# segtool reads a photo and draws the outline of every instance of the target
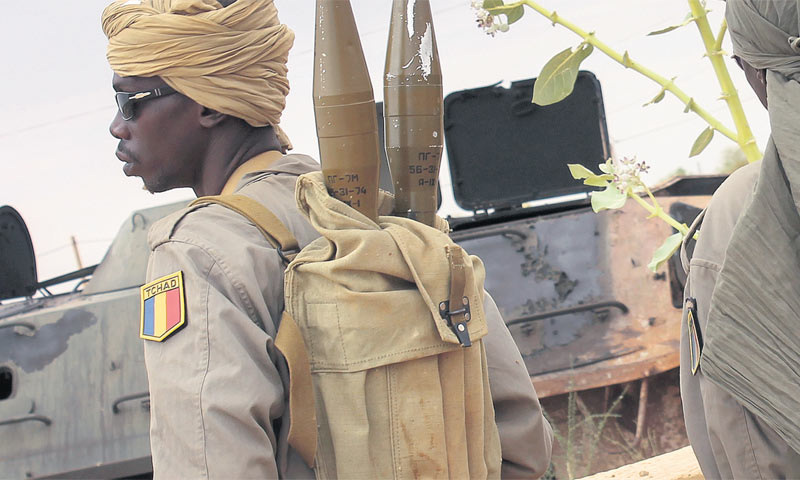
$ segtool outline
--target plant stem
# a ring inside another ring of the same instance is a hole
[[[737,142],[745,154],[749,163],[759,160],[762,156],[754,139],[752,132],[748,123],[737,92],[732,82],[727,68],[723,59],[723,54],[721,48],[721,43],[728,25],[724,21],[717,37],[713,35],[707,17],[707,11],[699,0],[688,0],[694,20],[706,49],[706,54],[711,63],[722,90],[722,97],[726,102],[730,111],[737,133],[733,140]]]
[[[664,211],[650,191],[647,188],[646,190],[653,203],[652,205],[639,195],[629,191],[628,196],[632,198],[650,213],[650,215],[661,219],[674,228],[684,236],[688,234],[689,229],[687,225],[679,222]],[[696,240],[697,235],[693,236]]]
[[[690,110],[699,116],[713,128],[739,144],[738,134],[725,126],[705,109],[699,106],[696,101],[679,88],[670,80],[632,60],[627,53],[621,54],[596,38],[594,32],[587,32],[576,25],[558,15],[555,11],[549,11],[533,0],[522,0],[505,6],[512,7],[522,5],[526,5],[549,19],[555,24],[561,25],[583,38],[586,43],[590,44],[614,60],[627,68],[630,68],[649,78],[677,97]]]
[[[718,34],[714,43],[714,48],[721,51],[722,42],[727,31],[727,22],[724,18],[720,26],[720,30]]]

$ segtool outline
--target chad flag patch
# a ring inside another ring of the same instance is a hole
[[[162,277],[141,287],[141,315],[140,338],[153,341],[162,341],[185,324],[185,299],[182,272],[178,272]]]

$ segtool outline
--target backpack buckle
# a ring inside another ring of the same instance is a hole
[[[299,249],[291,249],[288,253],[283,251],[281,247],[276,247],[276,250],[279,256],[285,267],[289,265],[289,264],[299,252]]]
[[[450,300],[445,300],[439,303],[439,311],[441,318],[446,320],[456,336],[460,344],[464,347],[468,347],[472,345],[467,325],[471,318],[469,299],[465,295],[462,299],[462,307],[455,310],[450,311]]]

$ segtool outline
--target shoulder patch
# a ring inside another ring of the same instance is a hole
[[[161,342],[182,327],[185,323],[185,297],[182,270],[160,278],[142,286],[140,290],[141,294],[141,301],[140,305],[141,313],[140,338],[153,341]]]

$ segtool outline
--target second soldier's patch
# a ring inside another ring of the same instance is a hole
[[[182,272],[180,271],[160,278],[141,287],[141,313],[140,338],[153,341],[161,342],[184,325],[185,321],[185,299]]]
[[[693,375],[696,374],[700,364],[700,359],[703,343],[700,329],[698,324],[696,300],[693,298],[687,298],[685,304],[688,338],[691,371]]]

